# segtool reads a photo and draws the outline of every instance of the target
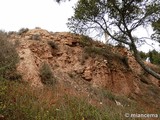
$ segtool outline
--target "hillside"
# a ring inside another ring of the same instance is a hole
[[[16,49],[18,53],[20,59],[17,65],[17,72],[22,75],[22,81],[28,84],[33,88],[39,90],[45,89],[47,87],[51,87],[56,88],[56,97],[47,102],[54,105],[60,101],[62,96],[66,95],[87,99],[88,103],[92,105],[97,107],[114,105],[122,108],[130,109],[132,103],[136,103],[137,106],[142,109],[148,113],[158,113],[160,110],[160,84],[155,78],[143,71],[141,67],[137,63],[129,50],[121,46],[116,46],[106,45],[100,42],[95,41],[88,37],[65,32],[55,33],[50,32],[49,31],[38,28],[37,29],[25,30],[18,33],[9,33],[9,40],[13,43],[17,45]],[[46,96],[50,97],[51,91],[47,91],[46,93],[47,94],[43,93],[45,99],[51,99]],[[149,63],[145,63],[147,64],[158,71],[160,71],[158,67]]]

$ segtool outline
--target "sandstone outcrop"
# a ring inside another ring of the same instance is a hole
[[[54,33],[38,28],[36,29],[29,30],[21,35],[14,34],[10,36],[13,42],[15,42],[18,40],[19,44],[17,50],[20,57],[20,61],[18,65],[17,69],[22,75],[24,80],[30,82],[32,86],[37,86],[42,87],[43,85],[41,81],[39,70],[41,65],[45,62],[50,66],[55,77],[59,83],[65,84],[69,84],[76,88],[79,86],[79,90],[83,90],[87,92],[87,84],[93,87],[98,88],[105,88],[110,90],[116,93],[121,94],[128,95],[135,92],[137,94],[141,92],[139,85],[140,78],[139,76],[143,70],[135,60],[131,52],[127,48],[119,47],[110,47],[109,50],[110,53],[114,53],[112,56],[108,55],[104,57],[100,57],[99,55],[95,55],[95,58],[85,53],[84,48],[80,42],[82,36],[66,32],[58,33]],[[120,58],[114,59],[114,54],[120,55],[128,58],[128,63],[124,63],[124,61]],[[95,42],[97,48],[102,49],[107,47],[102,43]],[[159,85],[155,81],[157,80],[152,78],[151,82],[157,86]]]

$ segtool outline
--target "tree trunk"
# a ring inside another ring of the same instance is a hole
[[[144,70],[159,80],[160,80],[160,74],[157,73],[150,68],[146,65],[145,64],[142,60],[135,45],[133,42],[131,47],[134,53],[134,56],[136,60]]]
[[[105,31],[104,33],[105,39],[106,44],[108,44],[108,35]]]

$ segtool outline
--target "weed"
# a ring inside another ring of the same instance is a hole
[[[114,101],[116,99],[116,95],[113,94],[110,90],[106,90],[105,88],[102,89],[96,88],[90,90],[97,96],[98,99],[99,97],[99,101],[101,101],[105,99],[110,99],[108,100]]]
[[[82,47],[88,46],[92,46],[93,42],[93,41],[90,37],[86,36],[82,35],[84,36],[81,36],[80,41],[81,42],[79,42]]]
[[[113,105],[109,105],[103,104],[102,108],[97,107],[88,103],[88,99],[75,97],[74,96],[66,95],[61,97],[56,103],[56,104],[51,105],[50,103],[53,98],[54,100],[54,95],[51,97],[43,99],[43,98],[46,94],[48,90],[52,90],[49,92],[53,93],[60,92],[52,89],[45,88],[42,90],[34,90],[29,87],[28,84],[21,83],[13,81],[8,81],[0,80],[0,112],[3,117],[4,115],[4,119],[9,120],[126,120],[129,118],[125,118],[124,114],[127,113],[136,113],[137,110],[140,114],[141,112],[133,106],[125,107],[121,107],[114,104]],[[121,102],[127,98],[123,99],[119,97],[119,98],[115,97]],[[104,97],[106,93],[103,93]],[[107,94],[106,96],[108,96],[108,92]]]
[[[112,63],[112,59],[117,60],[122,64],[129,70],[130,68],[128,62],[128,58],[125,56],[123,56],[118,53],[113,53],[109,47],[101,48],[102,47],[90,46],[89,47],[85,47],[84,49],[84,53],[82,57],[82,59],[84,62],[83,58],[84,60],[85,56],[89,56],[93,58],[100,57],[102,57],[108,60],[108,65],[109,63],[111,67],[112,66],[111,61]]]
[[[108,91],[104,89],[102,89],[102,91],[101,89],[102,95],[104,98],[108,98],[109,100],[113,101],[117,98],[116,97],[112,92],[108,90]]]
[[[22,28],[18,31],[18,35],[21,35],[29,31],[29,29],[27,28]]]
[[[56,83],[56,79],[53,75],[51,70],[48,64],[46,63],[45,63],[41,66],[40,70],[40,74],[42,83],[48,85],[54,85]]]
[[[16,31],[10,31],[6,34],[9,36],[16,34]]]
[[[80,61],[81,65],[85,65],[84,64],[87,58],[88,60],[89,56],[84,52],[82,54],[82,58],[81,56]]]
[[[51,48],[54,49],[58,49],[58,45],[53,41],[48,41],[48,46],[49,44]]]
[[[40,34],[35,34],[31,36],[31,39],[34,40],[41,40],[41,38]]]
[[[84,49],[84,53],[85,53],[92,57],[101,56],[106,58],[111,56],[113,54],[109,51],[108,51],[105,49],[98,47],[93,46],[95,47],[90,46],[92,47],[85,47]]]

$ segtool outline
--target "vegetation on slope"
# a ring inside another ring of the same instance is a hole
[[[123,115],[126,113],[133,113],[138,110],[134,104],[130,106],[123,106],[125,107],[114,105],[115,104],[109,105],[104,104],[100,106],[102,107],[97,107],[90,104],[89,104],[87,99],[75,97],[70,95],[65,95],[60,98],[59,99],[56,103],[52,102],[56,99],[56,93],[58,93],[58,87],[57,89],[49,87],[42,89],[37,90],[33,89],[27,84],[21,82],[11,81],[1,80],[0,83],[1,86],[0,91],[0,110],[1,118],[3,118],[7,120],[57,120],[123,120],[128,119]],[[103,95],[105,93],[106,97],[109,97],[109,99],[117,99],[114,95],[110,94],[106,93],[108,92],[103,91]],[[124,98],[120,97],[118,98],[122,100],[129,101],[123,97]],[[48,93],[52,93],[49,96]],[[139,111],[141,111],[140,108]]]
[[[54,77],[51,72],[49,68],[45,63],[40,70],[42,81],[46,86],[41,89],[37,89],[33,88],[26,83],[21,81],[18,81],[19,77],[14,77],[18,74],[13,74],[12,77],[8,77],[8,73],[14,73],[18,57],[15,46],[8,41],[7,40],[7,34],[5,39],[3,36],[0,40],[4,40],[8,43],[2,44],[3,48],[2,51],[7,51],[4,57],[2,55],[2,58],[9,62],[0,62],[0,67],[6,69],[1,69],[0,80],[0,119],[11,120],[122,120],[129,119],[124,116],[126,112],[127,113],[142,113],[146,112],[136,106],[136,103],[123,96],[117,96],[113,94],[113,93],[103,89],[99,89],[89,88],[87,89],[93,89],[92,92],[94,93],[93,96],[86,97],[84,98],[81,96],[66,95],[57,85],[53,87],[54,83]],[[97,48],[89,50],[89,54],[95,53],[101,56],[106,56],[102,49]],[[90,101],[95,99],[99,102],[95,104],[89,102]],[[119,101],[123,105],[116,105],[115,100]],[[9,64],[12,60],[14,64]],[[58,96],[58,94],[63,94],[62,96]],[[14,56],[11,55],[14,53]]]
[[[10,42],[9,42],[8,38],[7,33],[3,32],[5,31],[0,31],[0,77],[3,78],[12,79],[16,79],[21,76],[17,75],[15,74],[17,73],[13,72],[16,66],[16,64],[18,61],[18,55],[16,51],[16,45],[14,45]],[[14,78],[15,77],[17,78]]]
[[[149,53],[145,53],[141,51],[140,54],[143,60],[144,59],[145,60],[148,56],[149,58],[151,63],[153,64],[160,65],[160,53],[155,50],[153,50],[151,51],[147,52]]]

